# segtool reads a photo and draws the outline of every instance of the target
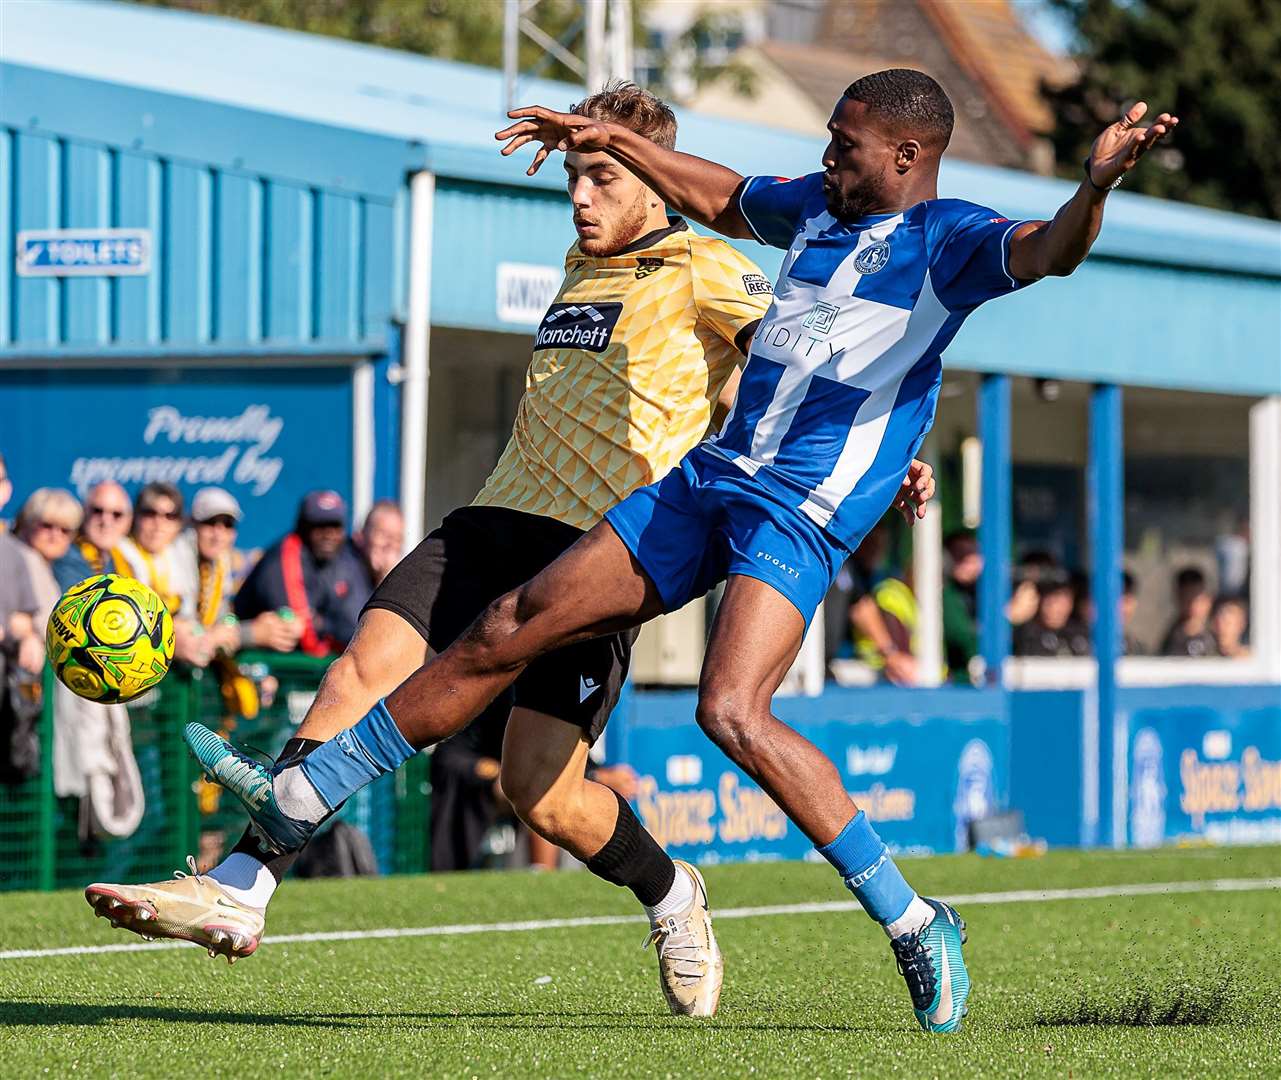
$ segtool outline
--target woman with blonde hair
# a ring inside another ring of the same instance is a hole
[[[59,682],[54,683],[53,785],[56,796],[80,798],[79,834],[83,840],[95,834],[127,837],[137,829],[144,809],[144,798],[136,761],[132,752],[130,722],[126,709],[120,705],[102,705],[79,698]],[[35,590],[37,602],[36,627],[41,636],[61,593],[52,565],[66,556],[83,520],[83,507],[69,491],[56,488],[39,488],[26,499],[18,515],[15,532],[24,545],[24,555]]]

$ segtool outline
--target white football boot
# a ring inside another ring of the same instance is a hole
[[[674,860],[678,873],[686,873],[694,880],[694,897],[687,911],[663,919],[651,931],[644,945],[656,944],[657,949],[660,983],[672,1012],[677,1015],[709,1017],[716,1012],[723,979],[723,960],[713,931],[705,883],[697,867],[680,860]]]
[[[126,929],[147,939],[164,938],[190,941],[207,949],[210,956],[225,955],[231,964],[238,958],[251,955],[258,947],[265,925],[265,912],[235,900],[211,878],[197,873],[194,858],[188,856],[189,874],[176,871],[172,880],[136,885],[104,883],[90,884],[85,891],[85,897],[98,916],[109,919],[113,926]]]

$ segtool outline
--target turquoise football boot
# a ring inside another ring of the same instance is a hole
[[[930,1033],[948,1033],[958,1031],[967,1012],[970,981],[962,953],[962,947],[966,940],[965,923],[951,906],[940,901],[923,898],[936,912],[934,919],[919,933],[902,935],[891,942],[899,970],[907,984],[916,1018],[923,1030]]]
[[[209,781],[219,784],[243,804],[249,815],[251,829],[267,847],[282,854],[300,850],[307,842],[319,824],[288,817],[278,806],[273,785],[274,769],[257,761],[238,750],[226,739],[198,723],[189,723],[184,727],[183,738]]]

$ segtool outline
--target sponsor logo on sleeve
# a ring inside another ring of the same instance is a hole
[[[770,295],[773,291],[771,283],[764,275],[751,273],[742,275],[742,281],[746,292],[750,295]]]
[[[607,347],[622,312],[622,304],[618,302],[596,302],[592,303],[554,303],[547,311],[535,335],[534,350],[563,348],[568,349],[576,348],[598,353]]]

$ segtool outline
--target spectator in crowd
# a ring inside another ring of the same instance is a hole
[[[43,625],[37,629],[35,616],[38,608],[35,590],[28,571],[23,544],[0,527],[0,676],[10,664],[31,677],[43,670],[44,660]],[[4,458],[0,454],[0,511],[4,508],[13,493]],[[5,680],[0,678],[0,694],[5,690]]]
[[[49,617],[61,594],[53,568],[67,553],[82,523],[83,511],[80,503],[69,491],[56,488],[39,488],[26,499],[16,519],[16,533],[24,545],[24,556],[28,574],[34,589],[37,605],[34,621],[36,630],[42,637]]]
[[[353,537],[353,544],[363,559],[373,587],[377,587],[403,556],[405,528],[403,516],[397,503],[392,500],[380,500],[371,507],[360,530]]]
[[[950,560],[942,591],[942,614],[945,661],[953,680],[968,683],[970,663],[978,653],[977,588],[984,565],[974,532],[966,528],[950,533],[943,541]]]
[[[295,530],[265,553],[236,596],[232,609],[241,621],[252,621],[264,612],[289,610],[299,624],[299,649],[311,655],[329,655],[341,651],[354,634],[361,609],[371,593],[370,581],[359,558],[346,543],[347,507],[342,497],[333,491],[313,491],[305,497],[299,509]]]
[[[210,648],[233,654],[250,646],[288,652],[296,648],[302,630],[297,620],[283,618],[275,611],[264,611],[242,624],[232,612],[233,600],[249,569],[246,555],[235,546],[239,523],[244,517],[238,501],[225,489],[210,487],[197,492],[192,503],[191,519],[198,577],[196,620],[208,636]]]
[[[1029,623],[1035,618],[1040,607],[1040,592],[1038,585],[1043,576],[1062,573],[1057,561],[1048,551],[1028,551],[1019,561],[1014,574],[1014,587],[1010,602],[1007,606],[1007,616],[1017,636],[1019,628]]]
[[[909,572],[902,576],[888,575],[874,586],[870,595],[854,607],[851,617],[854,625],[856,650],[860,658],[870,667],[900,685],[914,685],[918,677],[916,633],[918,610]],[[890,676],[889,664],[896,659],[902,672],[904,661],[911,660],[910,675]],[[883,631],[888,641],[878,640],[873,635]],[[870,617],[873,613],[869,609],[873,604],[875,618]]]
[[[1175,580],[1175,597],[1178,614],[1166,635],[1161,650],[1162,655],[1182,657],[1218,656],[1218,648],[1209,624],[1213,601],[1202,570],[1192,566],[1186,566],[1177,573]]]
[[[1123,571],[1120,610],[1123,640],[1123,653],[1128,656],[1139,656],[1148,654],[1147,648],[1132,632],[1133,619],[1137,609],[1137,600],[1136,583],[1133,575],[1128,571]]]
[[[867,655],[875,657],[886,677],[898,685],[914,685],[916,681],[915,657],[896,646],[873,595],[874,588],[884,576],[883,565],[889,546],[889,532],[884,520],[873,528],[839,571],[827,595],[824,606],[826,659],[829,665],[833,659],[845,654],[854,634],[868,640]]]
[[[1249,656],[1250,650],[1246,637],[1248,625],[1248,614],[1246,601],[1238,596],[1221,596],[1216,602],[1210,620],[1211,629],[1219,655],[1231,658],[1244,658]]]
[[[196,620],[196,603],[198,580],[194,551],[190,545],[177,542],[183,528],[184,498],[176,487],[165,482],[150,482],[140,490],[134,504],[131,534],[119,541],[113,552],[115,572],[135,578],[152,588],[160,597],[173,616],[175,629],[175,657],[198,667],[206,667],[213,654]]]
[[[148,585],[160,596],[175,619],[194,620],[197,586],[196,570],[193,555],[189,546],[176,543],[182,530],[184,509],[183,496],[177,488],[165,482],[152,482],[142,487],[136,498],[130,535],[120,540],[115,550],[117,572],[127,574]]]
[[[65,556],[53,568],[62,590],[92,575],[111,572],[129,574],[129,569],[117,547],[129,533],[133,518],[132,507],[126,491],[115,481],[103,481],[89,490],[85,504],[85,511],[80,533]]]
[[[1014,636],[1014,652],[1016,656],[1049,657],[1088,656],[1090,652],[1089,629],[1073,618],[1075,592],[1069,575],[1061,570],[1041,573],[1037,586],[1038,594],[1038,607],[1036,615],[1017,630]]]

